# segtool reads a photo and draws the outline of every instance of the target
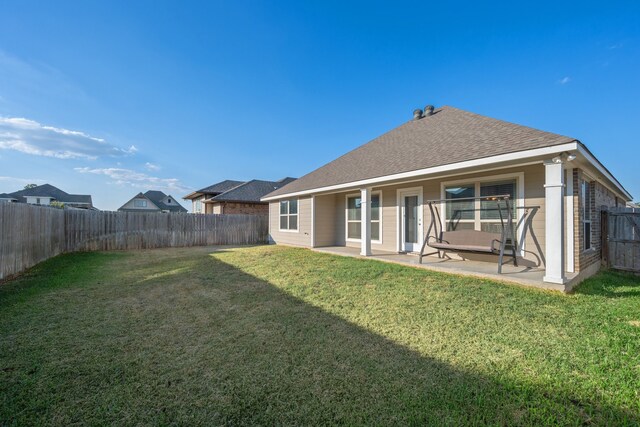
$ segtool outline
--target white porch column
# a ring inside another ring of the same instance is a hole
[[[361,256],[370,256],[371,254],[371,188],[363,188],[360,190],[361,194]]]
[[[310,238],[310,243],[312,248],[316,248],[315,238],[316,234],[315,229],[315,219],[316,215],[315,202],[315,195],[311,195],[311,217]]]
[[[546,269],[543,281],[552,283],[564,284],[566,280],[565,271],[564,224],[564,171],[563,167],[564,159],[559,156],[551,160],[544,162],[545,168],[545,247]]]

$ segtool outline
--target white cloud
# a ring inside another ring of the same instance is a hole
[[[73,169],[77,172],[87,174],[104,175],[111,179],[113,184],[148,190],[150,189],[168,191],[185,192],[190,190],[190,188],[182,184],[178,178],[162,178],[148,175],[144,173],[135,171],[130,169],[120,168],[99,168],[79,167]]]
[[[160,166],[149,162],[146,162],[145,165],[145,169],[149,171],[158,171],[162,168]]]
[[[117,147],[100,138],[93,137],[82,132],[44,125],[32,120],[21,118],[6,118],[0,117],[0,149],[13,150],[28,154],[65,159],[81,158],[94,160],[100,157],[119,157],[134,154],[137,150],[134,145],[126,149]]]
[[[566,76],[558,81],[558,83],[562,85],[564,85],[570,82],[571,80],[571,78],[567,76]]]

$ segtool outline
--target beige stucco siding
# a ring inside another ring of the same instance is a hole
[[[315,211],[314,230],[315,247],[330,246],[335,245],[336,237],[336,226],[335,222],[336,202],[336,195],[334,194],[326,195],[316,196],[314,200]]]
[[[396,195],[395,191],[389,188],[384,187],[379,189],[382,191],[382,242],[378,246],[380,249],[392,251],[397,251],[398,230],[397,226],[398,220],[398,213]]]
[[[311,247],[311,197],[298,198],[298,231],[279,231],[279,224],[280,219],[279,214],[279,201],[269,203],[269,230],[271,241],[277,244],[282,244],[296,246]]]
[[[431,221],[429,208],[425,201],[443,198],[443,186],[450,182],[469,183],[485,180],[502,180],[514,177],[518,179],[518,198],[524,198],[524,207],[518,206],[519,212],[526,212],[525,219],[518,224],[518,237],[520,245],[525,251],[520,256],[521,265],[536,267],[544,267],[546,263],[545,256],[545,166],[541,163],[479,173],[471,173],[371,188],[374,194],[380,192],[382,199],[382,238],[380,242],[371,241],[372,250],[398,251],[400,234],[399,226],[398,191],[403,189],[416,188],[423,194],[423,221],[422,236],[426,234]],[[300,228],[297,233],[280,232],[278,228],[279,224],[279,205],[276,201],[270,205],[270,223],[272,238],[277,243],[302,246],[341,246],[360,247],[360,241],[350,241],[346,239],[346,195],[358,194],[358,188],[343,192],[315,196],[314,203],[316,212],[313,242],[311,236],[311,197],[300,198],[299,213]],[[600,261],[599,240],[599,206],[615,206],[621,203],[614,193],[595,180],[591,179],[594,191],[593,208],[593,234],[594,250],[584,252],[583,245],[581,207],[579,179],[583,174],[581,170],[575,169],[574,177],[566,176],[567,181],[572,180],[573,184],[574,213],[565,211],[565,217],[574,219],[574,268],[576,272]],[[463,258],[497,262],[496,255],[461,253]],[[524,235],[524,244],[520,240]]]
[[[525,238],[524,242],[525,254],[524,258],[528,260],[533,261],[535,266],[544,266],[545,262],[544,256],[545,252],[545,174],[544,165],[534,165],[524,168],[524,176],[525,184],[524,189],[526,214],[525,223],[519,225],[519,238],[522,233],[523,225]]]
[[[544,170],[544,166],[540,164],[488,172],[468,174],[438,179],[433,179],[407,183],[390,186],[374,187],[372,192],[381,191],[382,195],[382,243],[372,242],[372,248],[381,250],[398,251],[399,230],[398,225],[399,215],[397,205],[398,190],[417,187],[422,189],[423,201],[443,198],[441,191],[443,183],[453,181],[465,181],[472,182],[486,177],[521,174],[524,180],[524,189],[525,207],[528,213],[525,224],[520,224],[520,229],[525,228],[524,237],[525,258],[532,265],[544,265]],[[359,242],[346,241],[345,213],[346,195],[352,192],[335,194],[335,245],[344,245],[358,248]],[[423,234],[426,233],[431,220],[428,205],[423,203]],[[491,259],[492,256],[469,254],[464,254],[466,258],[483,259]]]
[[[145,198],[139,198],[135,198],[130,200],[125,204],[118,209],[122,209],[133,210],[148,211],[159,211],[159,208],[149,200]],[[147,206],[145,207],[141,207],[135,206],[135,200],[143,200],[147,202]]]
[[[381,236],[381,242],[372,241],[372,249],[396,251],[396,227],[397,219],[396,196],[391,194],[390,189],[388,192],[387,187],[374,188],[374,193],[380,192],[382,197]],[[346,241],[346,203],[347,195],[352,195],[358,192],[352,192],[336,194],[336,245],[344,245],[352,247],[360,247],[359,241]]]
[[[335,201],[336,209],[335,213],[336,235],[336,245],[340,246],[344,245],[349,246],[358,246],[358,243],[346,242],[345,235],[346,237],[346,211],[345,213],[346,205],[346,193],[339,193],[335,195]]]

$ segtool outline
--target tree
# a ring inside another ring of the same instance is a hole
[[[38,186],[37,184],[31,183],[24,186],[25,191],[27,189],[33,188]]]

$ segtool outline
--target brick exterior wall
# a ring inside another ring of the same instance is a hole
[[[579,169],[575,169],[573,178],[574,192],[574,207],[576,207],[574,214],[574,232],[576,237],[575,252],[575,256],[576,270],[579,271],[586,268],[592,264],[601,262],[601,209],[609,207],[617,207],[621,202],[611,191],[598,182],[585,175],[583,171]],[[585,250],[585,240],[583,220],[584,218],[583,199],[582,194],[583,190],[582,185],[583,180],[589,182],[592,195],[589,208],[591,215],[591,249]]]
[[[574,168],[573,173],[573,194],[574,238],[574,267],[575,271],[580,271],[580,258],[582,251],[582,221],[581,223],[582,213],[580,197],[580,170]]]
[[[266,204],[250,203],[242,203],[226,202],[221,204],[222,206],[222,214],[235,214],[258,215],[268,215],[269,211],[269,205],[265,203]]]

